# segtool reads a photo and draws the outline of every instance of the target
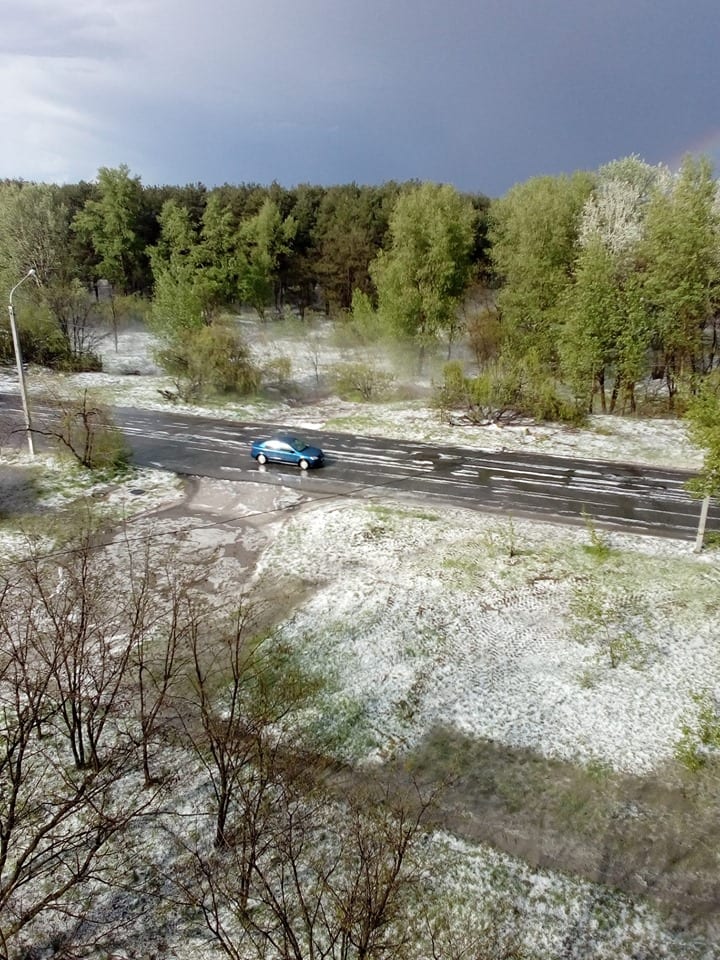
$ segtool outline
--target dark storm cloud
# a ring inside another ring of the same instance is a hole
[[[0,176],[88,178],[102,165],[126,162],[147,182],[238,181],[297,183],[379,182],[390,179],[433,179],[496,196],[530,176],[592,169],[616,157],[636,152],[652,163],[672,161],[720,131],[716,97],[720,76],[715,50],[720,34],[720,6],[709,0],[604,0],[598,4],[577,0],[351,0],[207,0],[97,0],[20,3],[11,0],[0,60],[4,90],[13,87],[17,98],[4,111],[19,134],[13,157],[0,153]],[[78,58],[77,66],[54,63],[60,58]]]

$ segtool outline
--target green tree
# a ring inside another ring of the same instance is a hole
[[[108,280],[117,290],[126,293],[140,289],[145,272],[145,242],[143,238],[144,205],[143,192],[139,177],[132,177],[128,167],[124,164],[116,168],[101,167],[98,172],[96,193],[98,198],[88,200],[82,210],[75,216],[74,227],[79,236],[91,245],[97,257],[98,276]]]
[[[244,261],[241,269],[240,288],[243,300],[251,304],[263,320],[268,303],[273,302],[281,259],[289,254],[297,226],[293,217],[283,218],[275,201],[267,198],[258,213],[241,225],[240,238]]]
[[[230,207],[224,202],[219,194],[213,194],[209,199],[202,218],[201,243],[192,253],[192,259],[196,269],[196,286],[203,303],[205,321],[209,323],[222,307],[238,302],[242,297],[242,275],[244,263],[241,232]]]
[[[233,253],[233,233],[230,213],[214,195],[208,203],[200,232],[193,222],[190,211],[172,198],[166,202],[161,213],[161,232],[158,244],[149,252],[156,282],[150,323],[162,341],[156,359],[175,380],[176,396],[184,400],[194,400],[210,393],[248,393],[259,387],[259,373],[252,362],[247,347],[236,329],[218,322],[219,307],[227,300],[237,275]]]
[[[389,224],[390,246],[381,252],[371,266],[371,274],[377,289],[380,314],[397,333],[413,340],[419,346],[419,363],[422,368],[425,351],[451,324],[471,275],[471,255],[474,239],[475,212],[470,201],[450,186],[425,183],[408,190],[398,198]]]
[[[576,264],[574,283],[568,288],[565,299],[566,313],[560,350],[563,371],[572,386],[576,397],[592,412],[594,394],[599,394],[603,413],[607,410],[606,391],[606,380],[617,358],[617,341],[623,318],[615,265],[612,256],[602,243],[596,240],[583,248]]]
[[[156,245],[148,251],[154,275],[160,272],[164,268],[172,264],[174,260],[191,255],[199,243],[198,230],[198,225],[193,222],[190,210],[174,198],[170,198],[163,204],[158,219],[160,234]]]
[[[490,208],[490,224],[491,256],[495,270],[502,284],[496,300],[502,317],[507,349],[517,357],[533,352],[550,369],[556,367],[563,319],[562,302],[573,275],[573,265],[576,257],[580,214],[593,186],[593,177],[585,172],[568,176],[535,178],[514,187]]]
[[[57,186],[42,184],[31,184],[21,187],[11,184],[0,187],[0,268],[8,281],[17,282],[31,267],[35,270],[39,283],[45,288],[52,282],[63,282],[74,274],[73,265],[68,253],[70,234],[70,218],[68,209]]]
[[[281,260],[279,273],[281,304],[286,298],[298,308],[301,318],[305,316],[305,311],[315,303],[318,273],[313,252],[313,238],[320,205],[325,192],[324,188],[301,183],[293,192],[294,204],[290,212],[297,225],[295,236],[292,243],[292,248]]]
[[[30,302],[29,319],[22,332],[23,354],[27,360],[78,369],[97,366],[96,348],[100,337],[98,305],[88,288],[77,278],[82,269],[75,258],[78,249],[72,243],[71,212],[62,189],[54,185],[30,184],[25,186],[5,185],[0,189],[0,276],[9,290],[30,268],[34,269],[38,284],[24,287],[23,296]]]
[[[389,213],[382,190],[359,186],[353,183],[330,188],[323,198],[318,211],[314,235],[316,268],[328,309],[346,310],[350,308],[354,292],[358,290],[368,295],[373,291],[369,267],[380,250],[387,230]]]
[[[218,316],[222,307],[237,300],[239,293],[240,255],[238,251],[238,235],[231,212],[216,194],[209,199],[199,228],[194,222],[191,211],[172,198],[165,203],[159,216],[160,234],[157,244],[149,250],[154,279],[153,319],[156,329],[161,335],[172,337],[174,331],[212,323]]]
[[[183,332],[202,326],[206,306],[197,274],[197,252],[200,241],[188,210],[171,198],[164,205],[159,218],[161,230],[158,244],[149,251],[154,278],[154,293],[151,314],[151,323],[156,333],[164,340],[170,342]]]
[[[249,349],[236,329],[219,323],[183,330],[171,339],[167,340],[156,356],[158,361],[174,380],[177,398],[186,401],[194,401],[210,394],[236,394],[243,395],[254,392],[260,385],[260,373],[252,361]]]
[[[692,480],[689,485],[695,494],[706,496],[715,496],[720,494],[720,371],[715,370],[712,374],[702,379],[697,385],[695,392],[688,401],[685,417],[690,438],[696,445],[704,451],[704,459],[703,466],[698,476]]]
[[[671,178],[669,170],[663,166],[652,167],[634,155],[605,165],[599,169],[595,188],[584,204],[579,229],[580,250],[575,263],[573,281],[566,294],[561,353],[563,371],[577,394],[592,410],[594,397],[599,396],[603,413],[608,407],[606,388],[610,389],[609,408],[612,413],[619,398],[635,410],[635,384],[648,373],[653,341],[652,311],[643,289],[644,260],[641,251],[650,196],[653,190],[667,185]]]
[[[709,159],[687,157],[677,177],[667,187],[659,186],[653,191],[648,207],[642,251],[645,260],[644,289],[655,315],[657,343],[662,355],[666,381],[671,405],[681,377],[705,370],[703,335],[720,306],[720,243],[716,185]]]
[[[599,396],[602,412],[613,412],[620,397],[629,403],[631,411],[635,409],[635,383],[647,374],[652,336],[652,329],[643,294],[641,276],[634,271],[626,272],[617,256],[597,237],[582,248],[576,264],[573,284],[568,288],[564,301],[565,317],[560,349],[562,369],[577,398],[592,413],[594,397]],[[612,384],[609,400],[606,390]]]

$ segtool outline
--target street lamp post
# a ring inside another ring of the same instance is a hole
[[[35,455],[32,434],[31,418],[25,384],[23,365],[20,342],[16,325],[13,303],[13,296],[17,288],[30,277],[36,277],[35,269],[30,269],[27,273],[11,290],[9,296],[8,310],[19,381],[20,390],[24,414],[29,452],[31,457]]]

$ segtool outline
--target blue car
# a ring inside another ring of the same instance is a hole
[[[261,465],[271,461],[296,465],[305,470],[311,467],[317,467],[322,465],[324,461],[324,454],[321,449],[308,445],[302,440],[290,435],[275,435],[271,438],[266,440],[255,440],[251,447],[251,456]]]

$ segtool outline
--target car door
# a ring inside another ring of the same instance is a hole
[[[284,441],[277,440],[276,442],[276,457],[281,462],[294,464],[296,461],[296,455],[294,450],[290,444]]]
[[[281,459],[280,452],[278,449],[278,441],[274,440],[269,440],[263,446],[263,452],[269,461],[274,462]]]

